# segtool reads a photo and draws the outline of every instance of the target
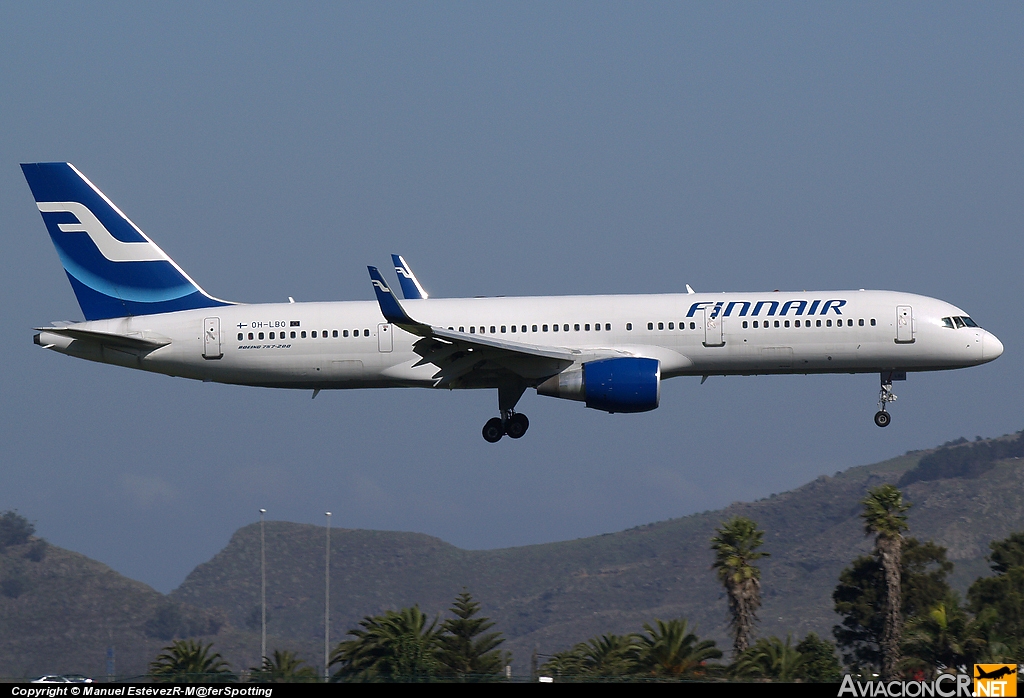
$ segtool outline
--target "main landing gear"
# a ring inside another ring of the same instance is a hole
[[[879,427],[883,428],[888,426],[891,422],[891,416],[886,409],[886,405],[897,400],[897,396],[892,391],[893,372],[884,372],[880,374],[880,382],[881,384],[878,404],[880,408],[878,412],[874,415],[874,423]]]
[[[498,392],[500,417],[496,417],[487,421],[482,430],[483,438],[490,443],[497,443],[505,434],[514,439],[519,439],[525,434],[529,427],[529,421],[526,415],[514,412],[514,408],[525,391],[526,386],[521,384],[499,386]]]
[[[497,443],[505,434],[514,439],[521,438],[529,428],[529,421],[525,414],[513,412],[503,420],[497,417],[490,419],[484,426],[482,432],[483,438],[490,443]]]

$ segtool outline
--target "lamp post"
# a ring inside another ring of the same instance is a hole
[[[326,683],[329,679],[329,655],[330,633],[330,609],[329,605],[330,593],[330,534],[331,512],[325,512],[326,520],[326,538],[325,561],[325,617],[324,672],[324,679]]]
[[[260,661],[261,668],[266,659],[267,654],[266,639],[266,570],[265,547],[265,529],[264,516],[267,511],[261,507],[260,511],[261,557],[261,663]]]

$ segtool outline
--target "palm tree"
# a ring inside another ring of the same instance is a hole
[[[980,637],[980,629],[975,621],[971,620],[960,606],[958,596],[952,591],[943,602],[937,605],[924,615],[913,618],[907,623],[902,648],[907,657],[902,664],[907,668],[922,669],[930,680],[938,669],[954,673],[960,668],[975,662],[986,652],[986,641]]]
[[[484,633],[496,624],[485,617],[475,618],[480,609],[480,604],[473,601],[471,596],[465,589],[455,600],[450,610],[456,618],[446,620],[442,625],[441,633],[438,637],[438,658],[447,673],[464,679],[498,674],[502,668],[502,656],[496,648],[505,641],[499,632]]]
[[[663,676],[675,678],[691,677],[703,673],[703,667],[708,660],[720,658],[723,654],[715,645],[713,640],[701,641],[695,633],[691,632],[685,619],[677,619],[666,622],[656,618],[654,627],[645,623],[643,627],[646,632],[638,637],[638,659],[637,664],[639,672],[655,676]]]
[[[756,550],[763,544],[764,532],[758,528],[756,523],[746,517],[734,517],[715,530],[717,535],[710,540],[716,555],[713,567],[717,569],[719,577],[725,587],[728,596],[734,642],[734,655],[737,659],[748,647],[752,637],[753,627],[757,620],[756,613],[761,604],[760,585],[760,571],[752,562],[770,554]]]
[[[905,512],[912,506],[904,502],[900,490],[891,484],[885,484],[870,490],[861,503],[864,507],[861,517],[864,521],[866,534],[875,536],[876,557],[880,560],[885,581],[886,593],[882,645],[882,674],[884,679],[889,680],[897,677],[901,659],[900,648],[903,621],[902,616],[901,578],[902,560],[902,532],[908,528]]]
[[[209,654],[213,643],[206,645],[190,640],[176,640],[170,645],[163,648],[163,652],[149,665],[149,672],[155,682],[187,683],[232,682],[236,680],[236,676],[232,673],[228,664],[219,653]]]
[[[250,682],[259,683],[286,683],[315,682],[317,678],[316,671],[310,666],[302,666],[306,663],[290,651],[275,650],[272,658],[265,658],[261,667],[254,667],[250,668],[251,675]]]
[[[427,626],[428,619],[417,606],[396,611],[390,610],[379,616],[367,616],[358,624],[363,627],[348,631],[355,639],[341,642],[332,653],[329,666],[340,665],[340,669],[332,677],[331,681],[350,680],[374,681],[379,680],[401,680],[410,681],[425,680],[439,673],[442,668],[436,657],[439,631],[436,618]]]
[[[785,682],[791,682],[801,677],[802,671],[807,660],[797,648],[791,645],[791,637],[787,636],[785,642],[775,636],[760,639],[739,657],[732,668],[732,673],[739,677],[760,677]]]

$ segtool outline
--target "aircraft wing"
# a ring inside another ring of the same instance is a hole
[[[416,365],[434,364],[440,369],[434,376],[438,387],[490,386],[511,381],[534,385],[576,363],[599,358],[596,354],[579,350],[552,346],[543,346],[511,341],[498,337],[461,332],[416,321],[407,314],[376,267],[368,268],[380,308],[386,320],[410,333],[422,338],[414,344],[414,351],[422,357]]]

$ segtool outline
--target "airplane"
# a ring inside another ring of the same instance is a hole
[[[82,322],[58,322],[35,329],[35,345],[77,358],[210,382],[311,390],[371,388],[497,389],[499,416],[488,419],[481,433],[488,442],[524,436],[530,421],[514,409],[527,389],[610,413],[645,412],[659,407],[661,381],[675,377],[725,375],[879,373],[880,387],[875,423],[884,428],[891,422],[892,383],[912,372],[958,369],[991,362],[1003,353],[1003,345],[964,311],[944,301],[915,294],[876,290],[748,293],[696,293],[689,287],[677,294],[470,298],[428,298],[402,257],[393,259],[405,292],[400,302],[376,267],[367,267],[377,301],[247,304],[225,301],[207,294],[71,163],[34,163],[21,166],[86,320]]]

